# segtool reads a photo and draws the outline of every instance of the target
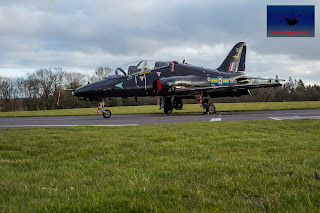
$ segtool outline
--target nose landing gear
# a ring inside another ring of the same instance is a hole
[[[99,113],[99,110],[103,111],[102,112],[103,117],[106,118],[110,118],[111,116],[111,111],[106,109],[104,109],[105,105],[104,100],[102,99],[98,107],[97,113]]]
[[[111,111],[109,110],[103,110],[103,117],[106,118],[110,118],[111,116]]]

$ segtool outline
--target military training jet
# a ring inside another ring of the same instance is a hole
[[[299,21],[299,19],[297,19],[303,15],[297,15],[296,17],[292,11],[291,17],[292,15],[291,19],[290,17],[286,17],[279,22],[281,22],[285,20],[288,25],[291,26],[295,26]]]
[[[200,95],[200,103],[206,111],[206,113],[212,114],[216,112],[214,104],[210,102],[210,98],[218,97],[250,95],[250,89],[281,86],[279,79],[263,78],[251,78],[244,73],[245,69],[246,46],[246,42],[240,42],[236,44],[220,66],[216,69],[211,69],[173,61],[157,61],[152,63],[149,61],[143,60],[133,65],[130,65],[126,68],[120,68],[115,69],[114,74],[103,78],[103,79],[83,86],[75,90],[73,93],[80,100],[100,101],[99,107],[103,113],[104,118],[110,118],[111,112],[104,108],[104,99],[112,97],[129,97],[160,96],[160,108],[163,108],[166,114],[170,114],[173,109],[181,110],[183,106],[182,99],[194,99],[196,95]]]

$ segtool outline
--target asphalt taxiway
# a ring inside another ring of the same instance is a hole
[[[44,127],[61,127],[84,126],[131,126],[151,124],[177,123],[184,122],[206,122],[229,121],[256,120],[267,120],[304,119],[320,119],[320,109],[307,109],[305,110],[284,110],[262,111],[225,112],[221,112],[216,115],[203,115],[199,113],[174,113],[170,115],[160,114],[145,114],[123,115],[113,115],[108,119],[103,118],[102,115],[82,116],[66,116],[44,117],[4,117],[0,118],[0,129],[17,128]]]

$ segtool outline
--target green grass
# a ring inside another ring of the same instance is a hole
[[[314,172],[320,173],[320,120],[297,120],[273,121],[260,121],[188,123],[126,127],[89,127],[12,129],[0,130],[0,212],[115,212],[318,212],[320,208],[320,180],[316,179]]]
[[[242,103],[219,103],[215,104],[218,111],[241,111],[264,110],[276,110],[299,109],[315,109],[320,108],[320,101],[307,101],[305,102],[264,102]],[[36,116],[59,116],[82,115],[97,115],[97,108],[79,108],[77,109],[65,109],[53,110],[31,111],[5,112],[0,112],[0,117],[13,117]],[[163,110],[159,110],[159,107],[154,105],[146,105],[144,106],[129,106],[109,107],[113,115],[122,114],[144,114],[163,113]],[[178,111],[174,110],[173,113],[200,113],[204,111],[198,104],[185,104],[183,110]]]

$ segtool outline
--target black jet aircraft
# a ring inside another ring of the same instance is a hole
[[[288,16],[282,19],[280,22],[286,21],[286,23],[290,26],[294,26],[301,20],[297,19],[302,16],[301,14],[297,15],[294,14],[294,10],[292,10],[290,15],[289,13]]]
[[[200,103],[207,112],[211,114],[216,113],[214,104],[210,102],[210,98],[218,97],[250,95],[250,89],[281,86],[279,79],[251,78],[244,73],[245,69],[246,45],[245,41],[236,44],[220,66],[216,69],[211,69],[173,61],[158,61],[151,63],[149,61],[143,60],[126,68],[116,68],[114,74],[103,78],[103,79],[83,86],[75,90],[73,93],[80,100],[100,101],[99,107],[103,113],[104,118],[110,118],[111,112],[104,108],[104,99],[112,97],[129,97],[160,96],[160,108],[163,108],[166,114],[170,114],[173,109],[181,110],[183,106],[182,99],[188,99],[195,98],[196,95],[200,95]]]

